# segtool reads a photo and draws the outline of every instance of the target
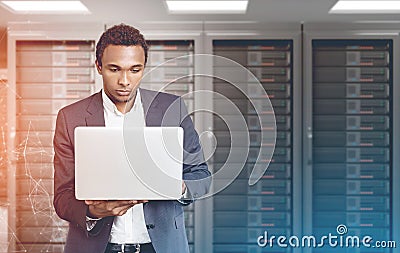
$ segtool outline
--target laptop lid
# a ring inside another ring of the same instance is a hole
[[[76,127],[75,132],[75,194],[78,200],[157,200],[180,199],[182,191],[183,128],[179,127],[150,127],[128,128],[96,127]]]

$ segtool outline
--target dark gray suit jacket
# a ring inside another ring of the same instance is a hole
[[[57,214],[63,219],[69,221],[69,230],[65,247],[65,253],[103,253],[107,244],[114,217],[107,217],[100,220],[92,231],[87,232],[85,218],[88,207],[83,201],[79,201],[75,198],[74,151],[74,129],[79,126],[105,126],[101,91],[87,98],[70,105],[60,110],[58,114],[54,139],[54,166],[55,170],[54,179],[54,206]],[[184,130],[184,157],[183,176],[189,192],[194,198],[204,195],[209,190],[210,182],[209,177],[210,173],[204,161],[197,133],[189,116],[186,117],[187,111],[182,99],[174,95],[141,89],[140,92],[145,114],[146,126],[181,126]],[[184,223],[183,205],[177,201],[151,201],[143,205],[146,225],[153,245],[157,253],[189,253]],[[95,176],[87,180],[96,180]]]

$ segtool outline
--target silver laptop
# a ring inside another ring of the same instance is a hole
[[[154,127],[132,128],[90,127],[76,127],[75,132],[75,194],[78,200],[157,200],[180,199],[182,191],[183,128],[178,127]]]

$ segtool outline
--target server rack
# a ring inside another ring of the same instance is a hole
[[[58,111],[65,106],[88,96],[93,92],[95,80],[94,53],[94,41],[29,41],[16,41],[16,65],[17,69],[16,88],[17,119],[16,128],[16,148],[17,158],[15,162],[16,170],[16,236],[20,239],[16,248],[30,252],[53,251],[62,251],[64,241],[68,230],[67,222],[60,220],[55,213],[52,204],[53,194],[53,154],[52,141],[54,133],[55,122]]]
[[[149,64],[146,71],[150,72],[148,76],[144,76],[141,87],[164,91],[182,96],[187,107],[189,114],[193,121],[196,131],[199,133],[201,141],[204,147],[204,139],[201,134],[209,129],[209,120],[205,119],[204,114],[196,110],[207,105],[207,96],[203,96],[200,91],[206,89],[207,84],[204,81],[198,74],[204,72],[205,65],[196,54],[203,53],[204,49],[204,39],[201,22],[191,22],[184,24],[178,22],[164,23],[155,23],[144,23],[140,24],[140,29],[149,43],[150,47]],[[202,199],[184,208],[185,212],[185,221],[190,251],[195,253],[208,252],[205,248],[205,244],[208,240],[208,225],[209,213],[205,210],[209,210],[207,199]],[[151,70],[155,67],[155,71]]]
[[[250,149],[245,168],[234,182],[214,197],[214,252],[218,253],[233,252],[261,252],[261,248],[253,241],[266,230],[272,234],[289,235],[293,233],[292,228],[293,221],[292,216],[292,173],[293,162],[292,155],[292,125],[292,103],[293,77],[292,73],[293,51],[292,41],[240,40],[233,41],[219,40],[214,40],[213,44],[214,54],[234,60],[250,70],[261,83],[263,87],[267,92],[272,104],[277,122],[277,137],[274,155],[267,171],[259,182],[252,186],[248,186],[248,179],[254,164],[257,158],[257,154],[261,145],[274,145],[274,140],[261,144],[261,132],[269,130],[261,128],[254,110],[249,101],[239,90],[235,90],[231,84],[217,79],[214,82],[214,91],[227,97],[233,101],[246,119],[249,130],[250,142]],[[226,160],[227,154],[237,147],[231,147],[230,138],[231,133],[223,124],[219,118],[214,117],[214,132],[218,143],[214,157],[214,170],[218,171]],[[260,96],[260,91],[256,90],[250,93],[252,100],[262,100],[267,98]],[[213,103],[217,110],[221,111],[220,101],[217,97]],[[224,72],[224,66],[215,66],[215,72]],[[237,76],[232,79],[238,82],[245,82],[242,76]],[[251,90],[253,84],[249,82],[246,86]],[[229,110],[222,110],[224,114],[229,115]],[[288,252],[287,248],[275,252]],[[262,111],[267,114],[273,111]],[[259,115],[262,121],[263,115]]]
[[[301,118],[301,113],[300,26],[295,24],[269,25],[238,23],[234,26],[222,23],[205,22],[205,53],[214,54],[231,59],[248,68],[261,83],[267,93],[276,112],[277,134],[276,153],[272,158],[271,166],[256,185],[249,187],[248,180],[261,144],[259,122],[253,122],[254,109],[244,97],[243,93],[219,78],[210,79],[210,86],[213,92],[222,94],[239,108],[241,116],[245,117],[249,132],[250,143],[248,159],[242,171],[234,182],[224,190],[210,198],[209,210],[211,219],[208,229],[213,235],[207,243],[206,252],[300,252],[300,249],[263,248],[257,245],[257,238],[265,232],[288,235],[301,233],[301,173],[300,139],[301,125],[297,124]],[[237,134],[233,128],[231,133],[219,118],[214,116],[210,119],[217,144],[211,167],[213,174],[218,171],[227,153],[238,154],[245,151],[246,147],[231,147],[229,137]],[[240,87],[249,93],[251,100],[257,101],[262,90],[252,91],[252,85],[248,75],[239,70],[238,74],[230,71],[229,82],[238,81]],[[218,96],[214,96],[210,102],[215,113],[221,112],[221,118],[229,118],[231,113],[222,109]],[[224,68],[218,59],[211,64],[210,72],[216,76],[224,76]],[[268,155],[264,154],[260,156],[267,164]],[[246,134],[238,135],[243,139]],[[217,181],[215,188],[219,189]]]
[[[348,234],[360,236],[367,234],[376,238],[391,238],[391,193],[392,147],[392,89],[393,83],[392,72],[392,41],[384,40],[354,41],[323,41],[313,40],[313,47],[313,201],[313,231],[317,234],[328,234],[329,230],[341,224],[347,224]]]
[[[194,89],[194,40],[147,40],[149,47],[149,57],[144,76],[141,82],[141,87],[182,96],[189,112],[193,112],[194,102],[194,97],[193,93]],[[187,237],[189,242],[190,253],[195,252],[195,217],[195,203],[184,207],[185,221]],[[191,115],[195,125],[196,122],[192,114]]]
[[[314,235],[318,238],[329,233],[345,238],[357,235],[361,239],[366,235],[371,236],[376,240],[399,241],[398,226],[398,212],[399,208],[398,195],[398,162],[395,155],[399,147],[397,140],[399,124],[398,114],[398,74],[395,70],[399,63],[398,52],[399,47],[397,32],[391,32],[390,27],[349,25],[346,31],[341,31],[337,26],[327,24],[322,32],[321,26],[313,24],[305,25],[304,55],[305,79],[303,135],[304,151],[304,217],[304,235]],[[398,248],[330,247],[326,245],[322,248],[306,248],[304,252],[320,252],[328,250],[332,252],[398,252]]]
[[[97,78],[95,74],[94,59],[95,38],[99,35],[102,27],[93,26],[91,31],[83,31],[76,28],[64,27],[67,31],[75,31],[71,34],[62,31],[61,25],[55,25],[56,29],[50,25],[38,26],[32,25],[30,32],[25,32],[26,27],[10,26],[8,40],[9,78],[8,101],[7,105],[8,117],[8,144],[10,162],[8,166],[8,172],[9,232],[9,241],[8,252],[20,251],[33,252],[62,252],[68,228],[66,222],[58,218],[52,205],[53,197],[53,153],[52,142],[56,117],[58,110],[67,105],[92,94],[96,88]]]

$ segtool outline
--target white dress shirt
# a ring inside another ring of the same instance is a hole
[[[146,243],[151,242],[146,226],[144,218],[143,204],[138,204],[129,209],[124,215],[115,217],[111,231],[109,242],[123,244],[132,243]],[[115,105],[105,93],[103,89],[102,94],[104,111],[105,127],[123,127],[124,118],[124,114],[118,111],[117,107]],[[145,120],[143,106],[141,100],[139,89],[138,88],[133,107],[128,113],[130,114],[130,118],[133,118],[136,126],[145,126]]]

